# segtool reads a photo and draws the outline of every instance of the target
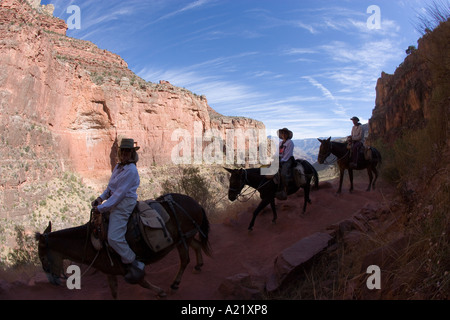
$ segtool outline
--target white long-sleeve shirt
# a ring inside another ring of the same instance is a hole
[[[358,124],[359,125],[353,125],[351,133],[352,141],[359,141],[363,142],[364,135],[362,125]]]
[[[287,139],[283,146],[283,141],[280,141],[280,162],[285,162],[289,160],[289,158],[293,156],[294,146],[294,144],[292,140],[291,139]]]
[[[138,197],[136,191],[140,184],[140,180],[137,168],[134,162],[123,166],[119,164],[115,167],[112,173],[110,180],[106,189],[100,197],[103,201],[108,200],[97,207],[100,212],[107,212],[127,197],[133,198],[137,200]]]

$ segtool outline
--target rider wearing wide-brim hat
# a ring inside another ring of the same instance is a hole
[[[364,134],[362,126],[358,117],[355,116],[350,119],[353,123],[353,126],[351,132],[351,136],[347,137],[350,144],[351,152],[351,160],[350,165],[349,163],[350,168],[355,169],[358,164],[358,160],[359,148],[364,145],[363,144]]]
[[[92,204],[95,210],[101,213],[110,212],[108,231],[108,243],[121,257],[122,262],[126,265],[127,269],[125,280],[130,283],[136,283],[143,279],[145,274],[144,270],[145,264],[136,259],[136,255],[129,246],[125,237],[128,220],[137,202],[137,189],[140,184],[140,177],[136,165],[138,158],[136,151],[140,149],[133,139],[123,138],[120,144],[118,152],[119,163],[115,166],[106,189]]]
[[[277,130],[277,136],[281,139],[279,147],[280,174],[280,179],[279,190],[276,194],[277,199],[282,200],[287,200],[287,177],[289,173],[292,157],[293,159],[294,144],[292,140],[293,136],[293,132],[286,128]]]

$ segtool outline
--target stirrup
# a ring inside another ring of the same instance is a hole
[[[124,277],[126,282],[130,284],[136,284],[142,281],[145,275],[145,273],[144,269],[140,269],[135,262],[136,262],[136,260],[131,263],[132,264],[127,265],[127,272]]]

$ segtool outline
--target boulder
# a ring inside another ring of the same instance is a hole
[[[328,248],[333,239],[328,233],[321,233],[319,232],[302,239],[283,251],[275,258],[273,270],[267,281],[266,288],[267,292],[272,292],[278,289],[297,273],[318,255]]]
[[[265,278],[261,276],[257,276],[246,273],[241,273],[227,278],[223,281],[219,287],[219,291],[225,299],[240,300],[257,300],[261,299],[265,288]]]

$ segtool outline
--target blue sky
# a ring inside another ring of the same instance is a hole
[[[421,0],[398,1],[352,0],[276,0],[135,0],[119,1],[43,0],[42,4],[55,4],[55,15],[67,21],[72,14],[66,11],[71,4],[80,7],[81,28],[67,31],[68,36],[93,42],[100,48],[119,54],[137,75],[148,81],[168,80],[175,85],[206,96],[211,107],[224,115],[250,117],[264,122],[269,133],[286,126],[294,132],[294,139],[349,135],[352,124],[349,117],[357,115],[364,124],[370,119],[375,103],[375,85],[382,72],[392,73],[404,59],[409,45],[416,45],[420,34],[414,29],[415,13],[431,1]],[[380,29],[369,28],[368,19],[375,13],[366,9],[375,4],[380,10]]]

